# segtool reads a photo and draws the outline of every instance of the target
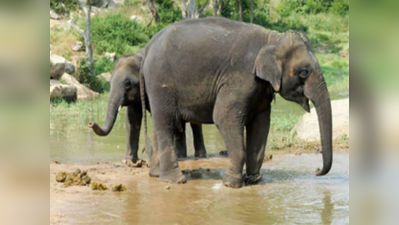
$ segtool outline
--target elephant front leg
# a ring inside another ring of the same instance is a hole
[[[202,129],[202,125],[196,124],[191,123],[192,132],[193,132],[194,145],[195,153],[195,157],[201,157],[205,158],[207,155],[207,154],[204,142]]]
[[[125,123],[126,132],[127,136],[127,150],[125,154],[124,162],[129,165],[135,165],[139,159],[138,156],[139,141],[141,125],[142,118],[142,114],[140,109],[136,109],[132,106],[128,106]]]
[[[246,141],[247,145],[246,164],[246,175],[244,179],[246,184],[255,184],[262,180],[262,176],[260,170],[262,166],[264,158],[265,149],[267,141],[269,131],[270,123],[270,105],[267,110],[262,113],[257,115],[255,119],[249,123],[246,127],[247,132]]]
[[[185,158],[187,157],[187,153],[186,136],[186,131],[185,133],[186,123],[182,121],[181,126],[182,130],[181,131],[177,131],[175,137],[175,151],[178,158]]]
[[[223,184],[228,187],[239,188],[243,186],[243,168],[245,161],[245,149],[243,137],[243,117],[238,110],[236,110],[233,106],[229,105],[220,104],[215,107],[214,114],[214,120],[216,125],[221,133],[225,143],[227,149],[230,162],[229,166],[223,178]],[[225,109],[233,109],[229,111]]]

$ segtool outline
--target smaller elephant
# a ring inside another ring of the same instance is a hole
[[[127,150],[123,161],[128,164],[133,165],[139,160],[138,155],[139,141],[141,125],[143,114],[141,99],[140,94],[139,75],[140,67],[144,52],[144,49],[133,55],[121,56],[116,63],[111,78],[111,88],[108,103],[108,108],[106,120],[103,129],[96,123],[91,122],[89,125],[98,136],[107,136],[111,131],[113,127],[120,109],[123,105],[127,107],[126,121],[127,145]],[[197,124],[191,124],[194,139],[195,155],[197,157],[206,157],[206,151],[203,138],[202,130],[202,126]],[[187,157],[187,153],[185,129],[185,123],[182,123],[180,132],[175,135],[175,149],[176,155],[180,158]],[[146,110],[150,112],[149,105],[147,102],[146,106]]]

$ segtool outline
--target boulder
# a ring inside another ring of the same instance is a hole
[[[73,102],[77,100],[77,88],[71,85],[62,83],[60,81],[52,79],[50,79],[50,101],[53,101],[57,99],[63,99],[68,102]]]
[[[99,75],[97,76],[108,83],[110,83],[111,79],[111,73],[103,73]]]
[[[56,55],[50,55],[50,79],[53,79],[58,80],[61,78],[65,71],[65,66],[67,62],[66,59],[60,56]]]
[[[61,19],[60,18],[60,16],[52,10],[50,10],[50,19],[57,20]]]
[[[134,20],[138,22],[142,22],[145,20],[141,17],[136,15],[132,15],[130,18],[130,20]]]
[[[73,51],[77,52],[83,50],[83,46],[84,46],[83,42],[79,41],[75,41],[73,42],[71,47]]]
[[[111,61],[114,62],[115,60],[116,53],[115,52],[111,53],[106,52],[104,56]]]
[[[109,6],[114,7],[118,7],[116,6],[123,5],[124,4],[124,0],[109,0]]]
[[[65,65],[65,72],[71,75],[75,73],[75,67],[71,62],[67,61]]]
[[[68,74],[64,74],[63,76],[63,80],[68,84],[74,86],[77,90],[77,99],[80,100],[89,100],[99,96],[99,93],[95,92],[83,85],[78,82],[75,77],[72,76]]]
[[[333,122],[333,139],[337,139],[343,135],[346,135],[349,139],[349,98],[345,99],[331,101]],[[320,135],[317,114],[315,108],[312,108],[310,113],[305,114],[301,119],[296,125],[291,132],[297,134],[297,138],[304,141],[320,141]]]

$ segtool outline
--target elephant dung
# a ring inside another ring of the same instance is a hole
[[[91,182],[91,178],[87,175],[87,171],[80,171],[80,169],[78,169],[73,173],[59,172],[56,176],[56,181],[64,184],[65,187],[74,186],[85,186],[90,184]]]
[[[124,192],[128,189],[122,184],[117,184],[119,185],[112,186],[111,189],[113,192]]]
[[[101,191],[108,190],[108,187],[106,185],[99,182],[93,182],[91,185],[91,189],[93,190],[97,190]]]

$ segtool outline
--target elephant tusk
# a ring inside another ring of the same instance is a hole
[[[118,110],[118,114],[119,113],[122,107],[122,106],[123,105],[119,106]]]

